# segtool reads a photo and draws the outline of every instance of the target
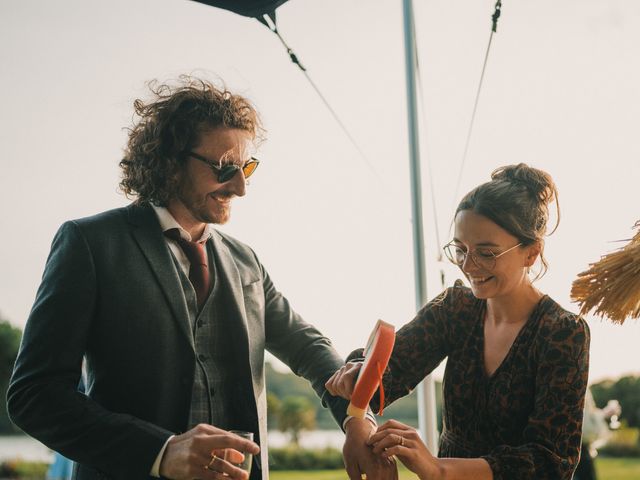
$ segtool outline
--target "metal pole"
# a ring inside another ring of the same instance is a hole
[[[423,224],[422,219],[421,175],[420,170],[419,134],[416,95],[415,54],[415,38],[412,0],[403,0],[404,37],[405,49],[407,102],[410,166],[410,175],[412,206],[414,265],[416,308],[418,310],[428,301],[425,268]],[[435,394],[435,387],[433,379],[429,374],[418,386],[418,406],[419,426],[422,437],[431,452],[437,455],[437,432]]]

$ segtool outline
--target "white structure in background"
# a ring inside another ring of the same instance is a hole
[[[420,309],[428,300],[425,270],[424,245],[424,237],[422,217],[422,207],[418,118],[417,114],[416,93],[416,61],[414,24],[412,0],[403,0],[404,39],[405,51],[408,123],[412,212],[416,310]],[[418,386],[418,408],[419,426],[422,437],[432,454],[437,455],[438,436],[436,418],[435,389],[434,379],[429,374]]]

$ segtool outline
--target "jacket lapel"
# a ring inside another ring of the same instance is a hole
[[[227,246],[220,235],[213,229],[211,239],[213,243],[214,251],[217,253],[220,266],[219,279],[218,279],[228,295],[230,302],[229,309],[229,313],[237,317],[238,321],[233,323],[240,325],[239,332],[244,345],[248,345],[248,330],[241,278],[235,262]]]
[[[188,312],[182,289],[170,251],[164,238],[163,233],[155,213],[150,206],[132,204],[128,208],[130,222],[133,226],[132,231],[133,236],[141,250],[164,293],[166,300],[181,331],[187,338],[192,348],[194,347]]]
[[[263,478],[268,478],[268,471],[266,409],[266,390],[264,386],[263,366],[264,354],[264,340],[256,330],[255,324],[249,333],[249,324],[245,302],[242,278],[235,260],[222,236],[213,229],[211,240],[216,253],[219,266],[219,273],[216,279],[225,291],[227,302],[227,313],[234,318],[230,319],[233,326],[231,332],[239,371],[247,371],[247,376],[243,378],[242,382],[246,381],[247,397],[252,397],[255,417],[251,414],[252,408],[249,408],[247,413],[256,424],[258,428],[259,436],[258,440],[262,445],[260,456],[256,456],[256,461],[263,472]]]
[[[226,310],[231,317],[232,332],[236,354],[236,361],[245,366],[249,372],[260,371],[261,367],[255,360],[254,356],[256,352],[252,350],[250,335],[241,276],[235,261],[227,245],[218,232],[213,229],[211,239],[219,262],[220,270],[218,280],[226,294],[227,303]]]

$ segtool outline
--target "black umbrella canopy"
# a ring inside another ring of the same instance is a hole
[[[244,16],[259,18],[265,15],[271,14],[280,6],[289,0],[194,0],[194,1],[216,7],[231,11]]]

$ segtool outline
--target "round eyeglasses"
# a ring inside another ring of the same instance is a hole
[[[498,258],[522,245],[522,242],[498,254],[487,248],[479,248],[474,251],[466,251],[452,241],[443,247],[446,257],[453,263],[458,266],[462,266],[468,255],[478,268],[489,271],[494,269]]]
[[[226,182],[232,179],[238,171],[242,170],[245,178],[249,178],[255,171],[260,163],[258,159],[252,157],[241,166],[231,163],[218,166],[214,164],[209,160],[202,156],[194,152],[188,151],[186,155],[203,162],[209,166],[217,177],[219,182],[222,183]]]

